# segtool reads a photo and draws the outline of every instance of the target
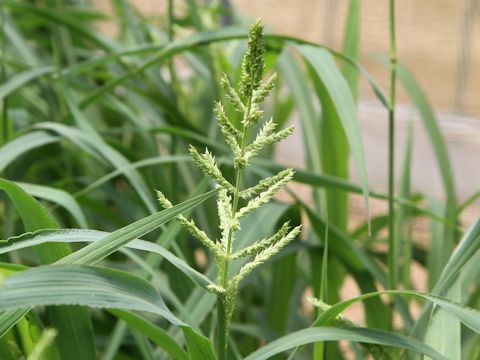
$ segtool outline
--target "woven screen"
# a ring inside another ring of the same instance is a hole
[[[473,117],[480,117],[480,0],[401,0],[396,3],[398,60],[412,70],[436,110],[456,113]],[[224,3],[230,3],[239,15],[251,18],[262,17],[265,23],[276,32],[293,35],[330,46],[337,50],[341,49],[346,17],[350,0],[220,0]],[[358,0],[361,4],[361,62],[375,78],[387,89],[388,73],[374,58],[377,54],[388,54],[388,0]],[[154,17],[165,14],[166,0],[134,0],[130,2],[145,15]],[[104,10],[110,9],[109,0],[93,0],[94,4]],[[361,88],[364,99],[373,96],[364,80]],[[181,13],[184,6],[184,1],[174,1],[176,13]],[[399,96],[399,104],[408,100],[401,90]],[[203,4],[216,1],[196,1]]]
[[[456,112],[480,118],[480,0],[403,0],[397,2],[397,41],[399,61],[412,70],[436,110]],[[242,0],[234,0],[233,4],[241,13],[253,17],[260,17],[276,31],[302,37],[340,50],[342,41],[349,0],[264,0],[260,1]],[[374,59],[377,54],[388,54],[388,1],[368,0],[361,0],[361,62],[382,85],[387,89],[388,79],[387,71]],[[373,96],[365,81],[362,85],[362,97]],[[405,95],[400,92],[400,103],[407,101]]]

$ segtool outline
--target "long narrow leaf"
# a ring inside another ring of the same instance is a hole
[[[217,191],[213,190],[212,191],[179,204],[171,208],[152,215],[135,223],[128,225],[124,228],[120,229],[100,240],[87,246],[76,252],[62,259],[61,263],[67,264],[78,263],[88,264],[98,261],[114,252],[129,242],[162,225],[163,223],[172,219],[178,214],[191,208],[213,195]],[[0,314],[0,337],[4,334],[20,319],[27,313],[29,309],[20,309],[5,312]],[[36,217],[31,218],[36,220]]]
[[[346,340],[359,342],[397,347],[410,350],[427,355],[434,359],[441,360],[447,360],[447,358],[416,339],[399,334],[375,329],[361,328],[316,327],[297,331],[273,341],[246,357],[245,360],[261,360],[268,359],[287,350],[303,345],[320,341],[335,341]]]
[[[444,213],[444,217],[451,223],[455,223],[457,214],[456,205],[456,192],[452,168],[446,145],[442,135],[435,115],[428,102],[428,100],[413,76],[405,66],[401,65],[398,68],[398,76],[405,89],[420,112],[421,118],[424,124],[433,147],[437,160],[437,164],[440,171],[444,189],[446,196],[446,204]],[[447,250],[452,251],[455,244],[455,232],[451,227],[445,226],[443,232],[443,236],[447,245]],[[442,260],[445,265],[449,257],[444,257]]]
[[[47,200],[57,204],[63,207],[70,212],[80,227],[87,228],[87,221],[84,214],[77,201],[68,193],[62,190],[46,186],[36,184],[32,184],[20,182],[15,182],[19,186],[32,196]]]
[[[44,145],[59,141],[61,139],[59,137],[48,133],[44,131],[34,131],[20,136],[8,142],[1,147],[0,148],[0,157],[2,160],[0,164],[0,172],[4,170],[8,165],[25,153],[31,150]]]
[[[360,295],[360,296],[343,301],[332,306],[319,317],[315,323],[316,326],[327,326],[339,315],[350,306],[357,302],[384,295],[384,294],[406,296],[414,297],[425,300],[440,307],[443,310],[453,315],[463,322],[462,323],[474,331],[480,334],[480,312],[476,310],[443,297],[410,290],[388,290],[376,292]]]
[[[57,340],[61,354],[66,356],[73,351],[72,359],[79,359],[94,356],[95,350],[93,339],[93,332],[87,310],[80,307],[60,307],[51,310],[50,315],[53,325],[58,328],[59,332]],[[17,185],[5,179],[0,179],[0,189],[4,190],[10,197],[22,219],[26,230],[31,231],[48,228],[57,228],[56,222],[46,210],[33,198]],[[34,248],[41,262],[45,264],[54,262],[70,253],[70,247],[66,244],[42,244]],[[9,329],[29,311],[22,309],[18,310],[8,311],[0,314],[0,336]],[[78,328],[84,329],[78,332]],[[71,326],[75,323],[75,327]]]
[[[367,211],[370,218],[368,196],[369,190],[367,173],[363,148],[360,131],[356,114],[356,108],[348,85],[343,77],[338,70],[336,65],[331,55],[326,50],[306,45],[296,46],[298,50],[313,68],[321,81],[324,92],[322,105],[327,106],[331,116],[335,116],[337,121],[341,122],[358,168],[359,175],[361,180]]]
[[[54,67],[50,66],[42,66],[40,67],[36,67],[17,74],[0,85],[0,98],[4,98],[8,96],[13,92],[17,90],[29,82],[46,75],[54,73]]]
[[[99,308],[114,308],[127,310],[144,311],[160,315],[173,324],[181,326],[185,324],[171,313],[166,306],[157,291],[147,282],[128,273],[115,270],[84,265],[49,265],[20,272],[6,278],[0,288],[0,307],[1,311],[44,305],[81,305]]]
[[[43,230],[24,234],[5,240],[0,240],[0,254],[31,247],[46,243],[80,243],[82,242],[93,243],[101,240],[112,234],[94,230],[72,229],[61,229],[59,230]],[[197,284],[205,289],[209,285],[213,284],[207,277],[189,266],[186,262],[176,256],[158,244],[137,239],[133,239],[124,246],[131,249],[146,251],[151,253],[160,255]]]
[[[361,0],[350,0],[349,3],[348,13],[346,21],[342,53],[350,59],[356,62],[358,62],[360,55],[361,20]],[[352,94],[356,102],[358,99],[358,83],[359,73],[351,66],[349,64],[343,63],[341,67],[341,71],[346,80],[349,85]]]
[[[113,309],[108,311],[112,313],[112,314],[126,322],[130,326],[143,334],[151,340],[157,345],[161,347],[175,359],[184,360],[188,360],[188,355],[170,336],[170,335],[160,328],[138,315],[129,312],[116,309]]]
[[[91,244],[60,260],[59,263],[70,264],[92,264],[106,257],[131,241],[142,236],[174,218],[178,215],[192,208],[212,196],[217,190],[210,191],[167,209],[151,215],[126,226],[108,235],[102,239]]]

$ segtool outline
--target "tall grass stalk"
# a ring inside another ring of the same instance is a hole
[[[388,289],[395,289],[397,280],[398,260],[397,245],[395,239],[395,210],[394,206],[395,186],[395,117],[396,93],[397,56],[396,51],[395,11],[395,0],[389,0],[389,22],[390,44],[390,91],[388,115]]]
[[[8,100],[7,96],[1,98],[1,102],[2,120],[0,143],[5,142],[8,138],[8,132],[9,128],[8,121]],[[0,49],[2,54],[6,54],[6,30],[5,32],[6,13],[5,7],[2,3],[0,6],[0,29],[2,30],[1,39]],[[5,56],[2,56],[0,67],[0,81],[5,84],[7,75],[6,72],[6,60]]]
[[[174,24],[175,20],[174,13],[174,0],[168,0],[167,5],[167,38],[169,43],[171,43],[174,39]],[[173,59],[172,57],[170,60],[169,58],[168,64],[170,75],[171,83],[175,86],[177,81],[176,78],[176,74]]]
[[[265,122],[251,143],[247,143],[251,131],[262,122],[263,113],[261,106],[265,98],[272,92],[276,78],[275,73],[266,82],[262,81],[265,70],[265,46],[263,36],[263,24],[258,20],[250,29],[247,48],[241,64],[241,77],[237,91],[233,86],[225,73],[221,81],[227,100],[236,111],[242,114],[239,126],[230,120],[225,111],[222,103],[218,102],[214,109],[215,114],[226,142],[232,152],[235,171],[235,184],[226,179],[218,167],[214,157],[208,150],[202,155],[191,145],[190,153],[195,163],[203,173],[214,181],[219,191],[217,203],[220,229],[222,235],[220,241],[213,241],[191,221],[182,216],[178,218],[181,224],[210,250],[214,256],[218,274],[217,285],[209,286],[209,290],[217,296],[217,319],[218,323],[217,340],[217,356],[219,360],[227,359],[228,336],[240,281],[256,268],[278,252],[296,237],[300,231],[300,226],[290,229],[287,222],[271,237],[263,239],[235,252],[233,250],[236,234],[240,229],[240,219],[270,201],[274,194],[293,178],[293,169],[286,169],[273,176],[262,180],[252,187],[241,190],[242,174],[253,158],[265,147],[283,140],[293,132],[293,127],[277,131],[273,118]],[[248,259],[235,275],[230,276],[230,261],[248,257],[255,254],[254,259]],[[163,193],[158,192],[159,201],[166,208],[173,206]],[[248,202],[243,207],[240,203],[241,197]]]

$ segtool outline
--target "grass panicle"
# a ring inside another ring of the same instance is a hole
[[[221,240],[214,242],[192,222],[179,215],[178,220],[192,235],[203,243],[215,256],[217,267],[218,283],[208,289],[218,296],[218,302],[223,303],[219,307],[222,312],[219,316],[219,340],[218,355],[219,359],[226,359],[227,341],[232,317],[235,307],[235,300],[240,281],[256,268],[269,259],[299,235],[301,227],[298,226],[288,232],[289,226],[285,223],[276,234],[267,239],[262,240],[237,253],[232,253],[236,233],[240,228],[240,219],[269,202],[275,194],[293,178],[293,169],[287,169],[271,177],[263,179],[256,185],[249,189],[241,190],[241,175],[253,157],[257,156],[261,150],[284,139],[293,132],[293,126],[276,132],[276,124],[271,119],[265,123],[252,143],[246,144],[249,130],[259,122],[263,113],[260,109],[260,103],[272,92],[275,81],[275,74],[265,83],[261,82],[265,71],[264,54],[263,26],[259,20],[250,28],[247,50],[242,62],[242,73],[238,93],[229,83],[225,74],[222,78],[222,85],[226,92],[226,97],[234,106],[236,110],[243,113],[242,129],[238,130],[228,118],[221,103],[216,103],[214,111],[223,135],[233,155],[236,172],[235,186],[224,177],[217,165],[214,156],[207,150],[201,155],[192,145],[188,148],[194,162],[205,175],[211,178],[219,189],[217,204],[221,233]],[[229,265],[230,261],[249,255],[256,255],[253,259],[242,266],[237,274],[230,276]],[[171,202],[159,191],[158,198],[163,207],[171,207]],[[239,206],[239,197],[252,197],[244,207]],[[238,139],[241,133],[240,144]]]

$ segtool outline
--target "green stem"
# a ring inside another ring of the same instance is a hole
[[[218,328],[218,358],[221,360],[226,359],[227,351],[228,330],[227,325],[229,321],[226,312],[225,305],[225,297],[218,296],[217,300]],[[229,262],[231,254],[231,249],[233,234],[233,229],[230,227],[227,242],[226,253],[223,274],[223,282],[221,286],[228,291],[228,284]],[[242,168],[237,165],[235,188],[231,211],[232,219],[236,214],[238,207],[242,169]],[[241,154],[243,157],[245,150],[245,143],[247,135],[247,126],[243,127],[242,137],[240,145],[241,150]],[[251,108],[251,99],[249,99],[247,105],[245,116],[249,116]]]
[[[3,54],[1,63],[0,74],[1,83],[6,83],[6,61],[5,57],[6,51],[6,42],[5,21],[6,23],[5,14],[5,6],[2,5],[1,10],[0,8],[1,14],[1,26],[2,32],[1,45],[0,45],[2,53]],[[2,111],[2,119],[1,136],[0,143],[6,142],[9,136],[8,111],[8,106],[7,97],[2,97],[1,103]]]
[[[241,174],[241,168],[237,168],[235,185],[235,189],[231,211],[232,218],[234,217],[238,209],[239,195],[240,190]],[[230,228],[228,236],[225,264],[224,271],[224,279],[222,287],[226,288],[228,280],[229,259],[231,254],[231,245],[233,234],[233,230],[234,229]],[[244,154],[244,145],[246,137],[246,126],[243,130],[241,145],[241,149],[242,157]],[[249,112],[250,105],[247,110]]]
[[[218,337],[217,344],[218,348],[217,352],[218,360],[226,360],[227,340],[227,318],[225,306],[225,298],[222,296],[217,296],[217,305]]]
[[[388,237],[389,241],[388,260],[389,275],[388,278],[388,289],[395,289],[397,274],[397,255],[394,227],[395,214],[394,203],[394,155],[395,135],[394,131],[395,121],[396,78],[397,67],[396,50],[395,27],[395,0],[390,0],[389,7],[390,29],[390,90],[388,136],[389,145],[388,150],[388,209],[389,213],[388,222]]]
[[[174,39],[173,25],[174,21],[174,0],[168,0],[167,5],[167,34],[168,42],[171,43]],[[173,62],[173,57],[169,59],[168,66],[172,85],[176,83],[176,76],[174,67]]]

